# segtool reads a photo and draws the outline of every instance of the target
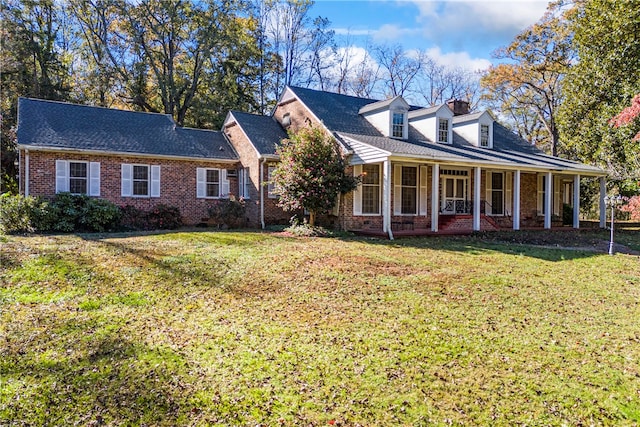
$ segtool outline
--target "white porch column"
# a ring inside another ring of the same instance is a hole
[[[553,185],[553,181],[552,172],[546,173],[545,186],[545,197],[544,204],[545,208],[544,223],[544,229],[551,229],[552,220],[551,222],[552,216]]]
[[[431,218],[431,230],[434,232],[438,232],[438,223],[439,201],[439,164],[435,163],[432,168],[432,179]]]
[[[517,169],[514,174],[513,191],[513,230],[520,230],[520,193],[521,171]]]
[[[600,198],[599,202],[600,212],[600,228],[606,228],[606,206],[605,202],[606,192],[606,182],[605,177],[600,177],[599,182],[600,180]]]
[[[393,235],[391,229],[391,163],[388,159],[383,162],[383,232],[389,233],[389,238],[393,240]]]
[[[481,219],[480,217],[481,213],[481,167],[474,167],[474,190],[473,213],[473,231],[480,231]]]
[[[580,215],[579,217],[580,211],[580,175],[576,174],[574,177],[573,190],[573,228],[578,229],[580,225]]]

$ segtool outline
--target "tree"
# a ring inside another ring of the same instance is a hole
[[[633,97],[640,92],[640,8],[626,0],[578,0],[570,18],[570,22],[579,59],[569,70],[564,87],[564,101],[559,112],[559,121],[562,138],[579,160],[606,168],[614,180],[637,179],[640,175],[640,150],[637,143],[632,140],[639,128],[632,126],[610,127],[609,120],[630,104]]]
[[[314,227],[316,215],[330,211],[335,205],[338,195],[352,191],[357,186],[357,179],[345,173],[345,164],[336,141],[327,135],[318,127],[309,126],[300,129],[296,132],[292,132],[287,139],[282,140],[277,150],[280,160],[273,173],[272,181],[279,196],[279,205],[289,212],[302,209],[309,211],[309,224]]]
[[[56,100],[68,100],[70,87],[69,68],[69,55],[62,37],[61,18],[62,11],[58,2],[51,0],[12,0],[0,2],[0,38],[2,45],[0,49],[0,85],[1,89],[0,104],[0,151],[1,155],[0,192],[17,192],[17,169],[14,163],[17,159],[16,142],[17,109],[18,97],[22,96]]]
[[[617,115],[608,122],[613,126],[618,128],[625,125],[629,125],[633,123],[636,118],[640,117],[640,94],[637,94],[633,99],[630,106],[625,108]],[[633,138],[634,141],[640,141],[640,130]]]
[[[392,47],[386,46],[378,46],[375,51],[376,58],[384,73],[383,80],[386,88],[386,97],[405,96],[424,64],[425,56],[424,52],[418,52],[416,56],[410,56],[399,44]]]
[[[554,156],[558,154],[560,148],[560,134],[557,124],[557,111],[563,99],[562,86],[564,77],[575,55],[572,45],[572,35],[561,3],[552,3],[541,20],[516,36],[511,44],[496,51],[494,57],[508,61],[490,68],[481,79],[481,84],[486,91],[484,98],[496,105],[508,117],[514,118],[514,126],[520,135],[537,144]],[[546,132],[545,138],[541,140],[536,126],[531,126],[533,116],[543,125]]]

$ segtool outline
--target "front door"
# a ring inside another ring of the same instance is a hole
[[[441,175],[443,187],[441,205],[441,210],[443,214],[454,214],[469,213],[469,204],[467,200],[468,188],[468,176],[453,176]],[[455,171],[458,172],[467,172],[465,171]]]

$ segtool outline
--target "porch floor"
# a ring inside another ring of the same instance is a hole
[[[405,229],[403,230],[392,230],[394,238],[404,238],[428,236],[460,236],[471,235],[476,232],[470,229],[439,230],[438,232],[434,232],[430,229]],[[359,236],[374,237],[386,239],[388,238],[388,233],[384,232],[380,229],[354,229],[349,231]],[[547,230],[558,231],[573,231],[577,230],[570,226],[555,226],[550,229],[546,229],[543,227],[521,227],[519,231],[543,231]],[[481,230],[481,232],[500,231],[515,231],[511,228],[503,228],[496,230]]]

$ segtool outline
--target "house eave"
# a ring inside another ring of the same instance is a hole
[[[142,153],[113,151],[80,149],[63,147],[52,147],[32,145],[18,144],[17,146],[18,150],[45,152],[56,152],[70,154],[84,154],[108,156],[124,156],[140,158],[151,158],[171,160],[200,161],[214,163],[225,163],[234,164],[240,161],[237,159],[226,159],[206,157],[185,156],[167,155]]]

